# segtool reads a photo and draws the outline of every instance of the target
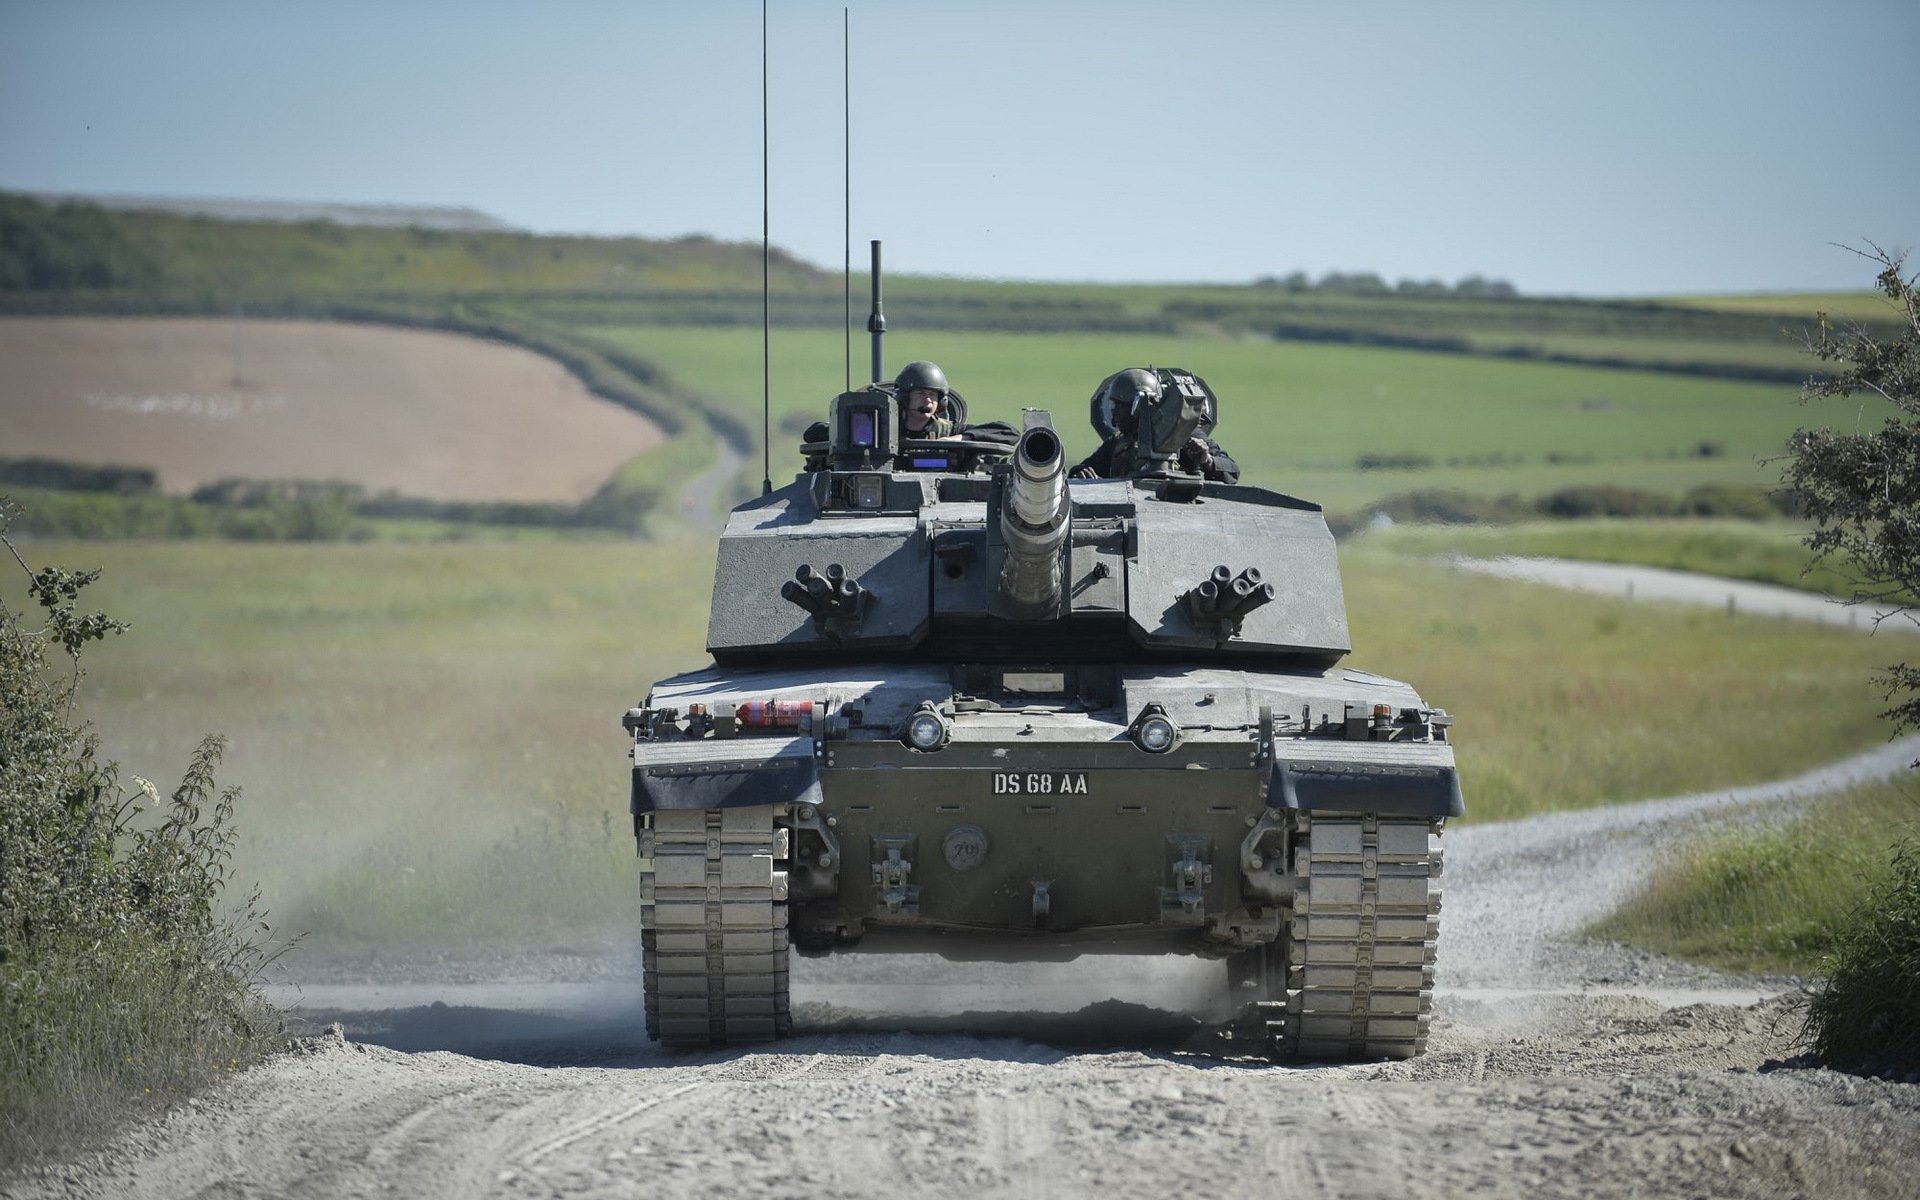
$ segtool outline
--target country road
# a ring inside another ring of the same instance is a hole
[[[1751,615],[1781,617],[1847,627],[1865,632],[1920,633],[1920,613],[1893,606],[1845,602],[1821,594],[1787,587],[1641,565],[1539,557],[1476,558],[1455,556],[1438,560],[1461,571],[1635,600],[1703,605]]]
[[[1217,963],[1116,959],[985,967],[907,955],[800,961],[794,973],[800,1035],[774,1049],[667,1055],[638,1037],[632,982],[614,965],[519,960],[517,984],[484,980],[471,964],[400,964],[356,988],[314,982],[302,997],[312,1020],[340,1019],[353,1038],[324,1033],[83,1161],[6,1182],[7,1196],[853,1196],[1161,1196],[1171,1193],[1277,1196],[1909,1196],[1920,1164],[1920,1086],[1837,1074],[1793,1062],[1796,1019],[1785,981],[1734,979],[1577,937],[1649,872],[1660,847],[1701,822],[1768,819],[1825,787],[1898,773],[1920,750],[1908,740],[1781,784],[1459,829],[1450,833],[1437,1012],[1430,1052],[1407,1063],[1275,1068],[1200,1023],[1222,983]]]

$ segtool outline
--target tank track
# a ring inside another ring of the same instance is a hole
[[[655,811],[639,837],[643,860],[651,860],[641,881],[643,964],[646,1033],[670,1048],[694,1048],[770,1041],[790,1034],[787,886],[788,830],[777,825],[772,805],[711,810]]]
[[[1235,975],[1258,986],[1263,999],[1258,1002],[1272,1053],[1282,1060],[1348,1060],[1409,1058],[1424,1052],[1430,1023],[1441,894],[1441,821],[1396,819],[1366,815],[1302,816],[1292,852],[1295,889],[1292,923],[1283,944],[1248,952]]]

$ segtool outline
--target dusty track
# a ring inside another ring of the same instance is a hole
[[[336,479],[442,499],[576,501],[587,497],[623,463],[660,443],[660,429],[639,415],[593,396],[557,363],[525,350],[448,333],[324,322],[20,317],[0,320],[0,455],[154,467],[165,490],[181,492],[218,478]]]
[[[1597,1196],[1909,1196],[1920,1161],[1920,1088],[1788,1064],[1796,1021],[1788,998],[1741,1006],[1781,984],[1725,978],[1612,947],[1580,944],[1573,933],[1644,876],[1656,847],[1698,821],[1763,819],[1828,786],[1898,772],[1920,749],[1909,741],[1782,785],[1461,829],[1450,835],[1439,1016],[1430,1053],[1408,1063],[1281,1069],[1247,1058],[1186,1015],[1110,1003],[1069,1015],[905,1016],[887,1010],[968,1009],[997,985],[1015,997],[1080,990],[1169,1003],[1213,993],[1218,966],[1114,961],[984,969],[904,956],[804,962],[795,977],[803,1035],[773,1051],[666,1056],[635,1036],[630,985],[553,984],[571,970],[553,959],[519,1008],[443,1007],[343,1014],[351,1025],[395,1045],[465,1047],[414,1054],[325,1035],[73,1167],[14,1182],[19,1195],[258,1196],[834,1195],[838,1196],[1103,1194]],[[485,992],[442,982],[439,994],[474,1006]]]
[[[1537,557],[1466,558],[1457,556],[1441,560],[1456,569],[1497,577],[1635,600],[1721,607],[1746,614],[1789,618],[1851,628],[1864,632],[1912,633],[1920,629],[1920,612],[1872,603],[1850,603],[1799,589],[1640,565]]]

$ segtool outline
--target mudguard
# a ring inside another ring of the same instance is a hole
[[[819,777],[811,738],[799,737],[790,739],[758,738],[640,742],[635,745],[630,810],[634,815],[659,810],[702,810],[788,803],[817,805],[820,801]]]
[[[1269,806],[1290,809],[1373,813],[1430,817],[1458,817],[1465,811],[1456,769],[1450,765],[1387,765],[1335,760],[1326,761],[1278,759],[1273,766],[1268,797]]]

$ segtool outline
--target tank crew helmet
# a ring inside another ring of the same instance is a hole
[[[926,389],[938,392],[943,402],[950,390],[946,376],[939,366],[927,360],[916,360],[905,365],[894,379],[895,390],[903,400],[911,390]]]
[[[1137,416],[1141,407],[1152,404],[1162,396],[1162,385],[1156,373],[1148,369],[1132,368],[1116,374],[1108,385],[1108,412],[1115,427],[1125,433],[1132,433],[1137,427]]]
[[[917,360],[904,366],[895,379],[895,396],[901,415],[902,431],[910,437],[944,437],[954,432],[954,398],[944,373],[936,364],[923,360]]]

